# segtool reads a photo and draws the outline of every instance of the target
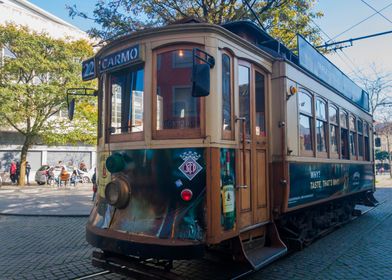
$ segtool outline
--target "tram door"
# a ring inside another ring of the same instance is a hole
[[[239,150],[238,175],[240,173],[238,185],[239,185],[238,192],[239,213],[238,217],[240,230],[255,224],[260,224],[269,221],[268,200],[268,171],[267,144],[268,146],[266,126],[266,76],[264,72],[248,63],[240,61],[239,66],[238,84],[239,88],[239,118],[245,118],[245,146],[243,146],[242,138],[242,126],[240,125],[241,146]]]

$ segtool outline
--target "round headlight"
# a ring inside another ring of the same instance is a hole
[[[120,209],[125,208],[128,204],[130,197],[130,187],[128,183],[125,179],[119,178],[118,178],[113,181],[107,184],[105,190],[105,197],[109,204],[115,207]]]
[[[126,164],[125,161],[124,157],[120,154],[118,153],[114,153],[106,159],[106,168],[112,173],[116,173],[122,171],[125,167]]]

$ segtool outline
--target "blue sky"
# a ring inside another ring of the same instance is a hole
[[[392,34],[383,36],[354,42],[354,46],[328,55],[328,58],[346,73],[355,78],[360,75],[359,71],[368,72],[369,66],[373,63],[381,70],[392,72]],[[324,12],[324,17],[315,21],[327,35],[333,38],[340,33],[369,16],[376,13],[360,0],[319,0],[315,7],[315,10]],[[385,31],[392,30],[392,4],[392,0],[363,0],[378,10],[379,10],[391,4],[390,6],[381,12],[388,20],[377,14],[366,21],[347,32],[336,38],[336,40],[343,40]],[[68,14],[65,8],[66,4],[71,5],[76,4],[81,11],[92,11],[97,0],[86,0],[82,1],[72,0],[31,0],[29,1],[53,14],[67,21],[83,30],[89,29],[93,24],[91,21],[79,18],[71,19]],[[326,34],[321,35],[328,41]]]

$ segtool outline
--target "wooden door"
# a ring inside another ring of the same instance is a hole
[[[238,71],[239,103],[239,118],[245,118],[246,129],[245,134],[245,146],[243,143],[242,131],[240,128],[241,147],[238,151],[238,175],[239,180],[238,184],[238,204],[239,214],[238,216],[239,228],[243,230],[252,225],[267,222],[269,219],[268,202],[268,168],[267,145],[268,147],[266,125],[267,124],[266,117],[266,76],[262,71],[245,62],[240,62]]]

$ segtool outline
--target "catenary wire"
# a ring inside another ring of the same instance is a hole
[[[331,39],[328,41],[326,42],[332,41],[338,37],[351,30],[360,24],[364,22],[374,16],[378,14],[376,13],[375,13],[371,15],[355,24],[350,27],[342,32],[336,35]],[[391,6],[392,6],[392,3],[389,4],[383,8],[377,11],[380,12],[386,9]]]
[[[385,16],[379,11],[378,11],[372,6],[370,4],[363,0],[360,1],[362,2],[374,11],[381,16],[386,20],[391,23],[392,23],[392,21]]]

